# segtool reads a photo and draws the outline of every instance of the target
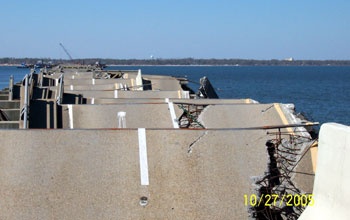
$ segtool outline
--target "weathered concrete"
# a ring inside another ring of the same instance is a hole
[[[20,106],[20,102],[19,100],[11,101],[4,100],[0,100],[0,108],[3,109],[12,109],[19,108]]]
[[[73,85],[74,89],[79,90],[102,90],[119,88],[120,83],[121,84],[126,85],[131,89],[136,88],[136,81],[132,79],[94,79],[96,80],[89,79],[77,79],[71,80],[65,79],[65,88],[71,88],[71,85]],[[148,83],[152,88],[152,90],[163,90],[174,91],[181,90],[181,86],[176,79],[157,79],[153,80]],[[101,85],[106,85],[104,86]]]
[[[295,168],[295,174],[293,174],[293,178],[295,186],[297,187],[305,193],[309,193],[313,191],[313,184],[315,176],[314,175],[315,169],[313,161],[316,159],[313,151],[317,151],[317,144],[314,148],[310,146],[315,142],[311,142],[309,143],[300,145],[301,150],[300,154],[297,158],[299,161]],[[294,112],[294,105],[290,104],[275,104],[275,109],[279,114],[283,124],[300,124],[301,120],[297,118]],[[293,135],[299,136],[304,140],[312,138],[311,137],[304,127],[298,127],[293,129],[291,128],[286,129],[287,132]],[[303,155],[303,157],[300,156]]]
[[[317,168],[314,185],[313,196],[314,201],[313,206],[309,205],[300,217],[299,220],[322,220],[335,219],[344,220],[349,219],[348,204],[350,204],[350,192],[349,188],[350,184],[350,173],[348,170],[350,166],[350,127],[333,123],[327,123],[322,125],[320,132],[319,138],[318,157]]]
[[[152,90],[168,90],[173,91],[182,90],[179,81],[177,79],[173,78],[174,79],[151,79],[150,84],[151,82]]]
[[[64,88],[65,91],[74,90],[113,90],[121,88],[119,84],[100,84],[98,85],[65,85]]]
[[[9,121],[18,121],[20,116],[20,110],[18,109],[2,109],[2,112],[5,113],[8,118]]]
[[[72,125],[74,129],[109,128],[119,128],[118,112],[126,112],[126,127],[129,128],[173,128],[173,124],[168,104],[119,104],[117,105],[63,105],[62,108],[63,128],[71,128]],[[182,110],[174,106],[176,116],[178,117],[182,114]]]
[[[69,71],[65,70],[64,74],[66,79],[70,79],[72,78],[81,80],[79,79],[89,79],[93,78],[93,72],[79,71]]]
[[[5,141],[0,142],[0,193],[2,198],[0,202],[0,218],[5,219],[165,219],[247,219],[247,212],[244,203],[244,194],[251,195],[251,176],[259,175],[265,171],[267,157],[264,146],[266,136],[264,131],[243,131],[165,130],[146,130],[149,185],[140,185],[140,162],[137,130],[34,130],[30,131],[0,131],[0,138]],[[139,203],[142,196],[148,197],[148,204],[143,207]],[[252,135],[258,139],[252,140]]]
[[[0,121],[0,128],[3,129],[18,129],[19,127],[19,121]]]
[[[199,117],[199,121],[207,128],[233,128],[256,127],[271,125],[294,124],[297,122],[287,120],[285,113],[281,109],[278,104],[252,104],[248,105],[240,104],[234,105],[210,105],[206,107]],[[305,144],[300,144],[299,147],[301,150],[296,158],[299,162],[295,168],[296,173],[292,175],[292,179],[295,185],[303,192],[308,193],[312,192],[312,188],[314,179],[311,152],[309,149],[309,145]],[[300,135],[303,133],[296,133],[290,128],[286,129],[281,129],[282,132],[287,132],[287,135],[282,135],[283,138],[289,139],[289,135]],[[271,139],[275,138],[274,135],[270,135]],[[308,135],[304,141],[307,141]]]
[[[81,90],[77,91],[75,90],[73,91],[65,91],[65,93],[74,94],[79,94],[83,95],[84,98],[165,98],[189,98],[189,93],[186,91],[133,91],[125,91],[121,90],[107,91],[99,91],[85,90]]]
[[[152,75],[142,74],[142,77],[145,79],[149,80],[160,79],[160,80],[165,79],[175,79],[175,77],[166,75]]]
[[[91,98],[87,98],[87,103],[85,104],[115,104],[136,103],[166,103],[169,101],[178,104],[185,104],[206,105],[210,105],[231,104],[256,104],[250,99],[190,99],[166,98],[134,98],[130,99],[126,98],[120,98],[116,99],[112,98],[106,99],[97,98],[93,100]]]
[[[103,105],[99,104],[91,105],[71,105],[71,115],[69,115],[68,105],[63,105],[63,128],[69,128],[69,120],[73,120],[74,128],[117,128],[118,124],[118,120],[117,116],[118,112],[126,112],[127,128],[136,128],[140,127],[151,128],[173,128],[169,111],[169,107],[167,103],[162,104],[158,103],[152,104],[151,103],[145,104],[126,103],[124,104],[115,104]],[[235,128],[260,127],[270,125],[281,125],[282,121],[273,104],[227,104],[225,105],[208,105],[201,113],[198,120],[207,128]],[[183,111],[178,104],[173,103],[176,119],[180,117]],[[269,110],[263,111],[269,108]]]
[[[199,119],[206,128],[236,128],[253,127],[271,125],[278,125],[282,124],[279,114],[275,110],[274,104],[238,104],[234,105],[211,105],[207,106],[201,114]]]
[[[6,94],[0,94],[0,100],[8,100],[8,96],[10,95]]]
[[[66,86],[75,85],[98,85],[115,84],[124,83],[128,85],[129,87],[132,86],[133,86],[130,79],[97,79],[93,80],[92,78],[82,79],[70,79],[65,77],[64,82],[64,83]]]

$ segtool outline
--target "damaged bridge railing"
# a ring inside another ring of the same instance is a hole
[[[22,81],[21,92],[21,105],[22,105],[20,118],[22,122],[23,122],[21,127],[25,129],[29,128],[28,127],[29,108],[29,104],[30,104],[29,100],[30,96],[30,92],[29,85],[32,83],[29,81],[33,80],[32,76],[29,76],[33,74],[31,73],[30,75],[26,74],[23,79]]]
[[[64,86],[64,76],[65,75],[61,74],[58,80],[58,85],[55,86],[57,86],[56,95],[56,101],[58,105],[61,105],[63,100]]]
[[[181,128],[205,128],[198,118],[201,113],[205,108],[208,105],[202,105],[184,104],[178,104],[179,108],[183,110],[183,112],[181,116],[180,116],[178,120],[180,129]]]
[[[268,132],[266,133],[272,137],[266,144],[269,160],[266,174],[262,177],[257,179],[255,183],[258,198],[257,199],[258,203],[259,204],[250,208],[251,217],[258,219],[297,219],[310,201],[308,196],[312,192],[305,192],[296,185],[294,179],[296,174],[310,176],[314,176],[314,173],[300,172],[296,171],[296,168],[310,150],[312,148],[317,146],[317,139],[312,139],[312,137],[303,135],[301,131],[294,131],[291,129],[286,129],[286,131],[280,131],[284,128],[291,128],[304,127],[318,125],[318,123],[306,123],[304,124],[300,124],[277,126],[266,126],[266,129],[278,129],[278,132]],[[266,204],[271,197],[274,202],[267,205]],[[290,203],[291,197],[293,201]]]

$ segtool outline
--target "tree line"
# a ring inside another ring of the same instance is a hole
[[[350,60],[292,60],[294,61],[271,59],[273,60],[265,60],[243,59],[198,59],[192,58],[170,59],[101,59],[97,58],[75,59],[71,60],[63,59],[37,58],[0,58],[0,64],[19,65],[23,63],[28,64],[36,64],[39,62],[57,64],[94,64],[97,62],[107,65],[236,65],[249,66],[253,65],[266,66],[314,66],[335,65],[339,66],[344,65],[350,65]]]

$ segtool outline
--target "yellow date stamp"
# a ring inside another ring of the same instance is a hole
[[[244,195],[245,202],[245,206],[249,205],[254,207],[255,206],[262,206],[260,205],[267,206],[277,206],[281,207],[284,201],[286,205],[287,206],[310,206],[314,205],[315,202],[312,194],[306,195],[301,195],[295,194],[297,195],[292,195],[288,194],[288,195],[284,194],[283,196],[279,195],[275,195],[265,194],[261,195],[260,198],[254,194],[252,194],[249,198],[248,195]]]

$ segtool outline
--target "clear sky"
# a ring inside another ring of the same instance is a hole
[[[146,59],[153,55],[157,58],[182,58],[186,57],[205,58],[283,59],[289,57],[297,59],[350,59],[350,0],[342,0],[218,0],[214,1],[198,0],[178,0],[174,1],[160,0],[137,1],[127,0],[122,1],[114,0],[109,1],[103,0],[98,1],[82,0],[61,0],[57,1],[45,0],[0,0],[0,57],[37,57],[68,58],[58,44],[62,42],[74,58],[86,58],[90,57],[109,58],[137,58]]]

